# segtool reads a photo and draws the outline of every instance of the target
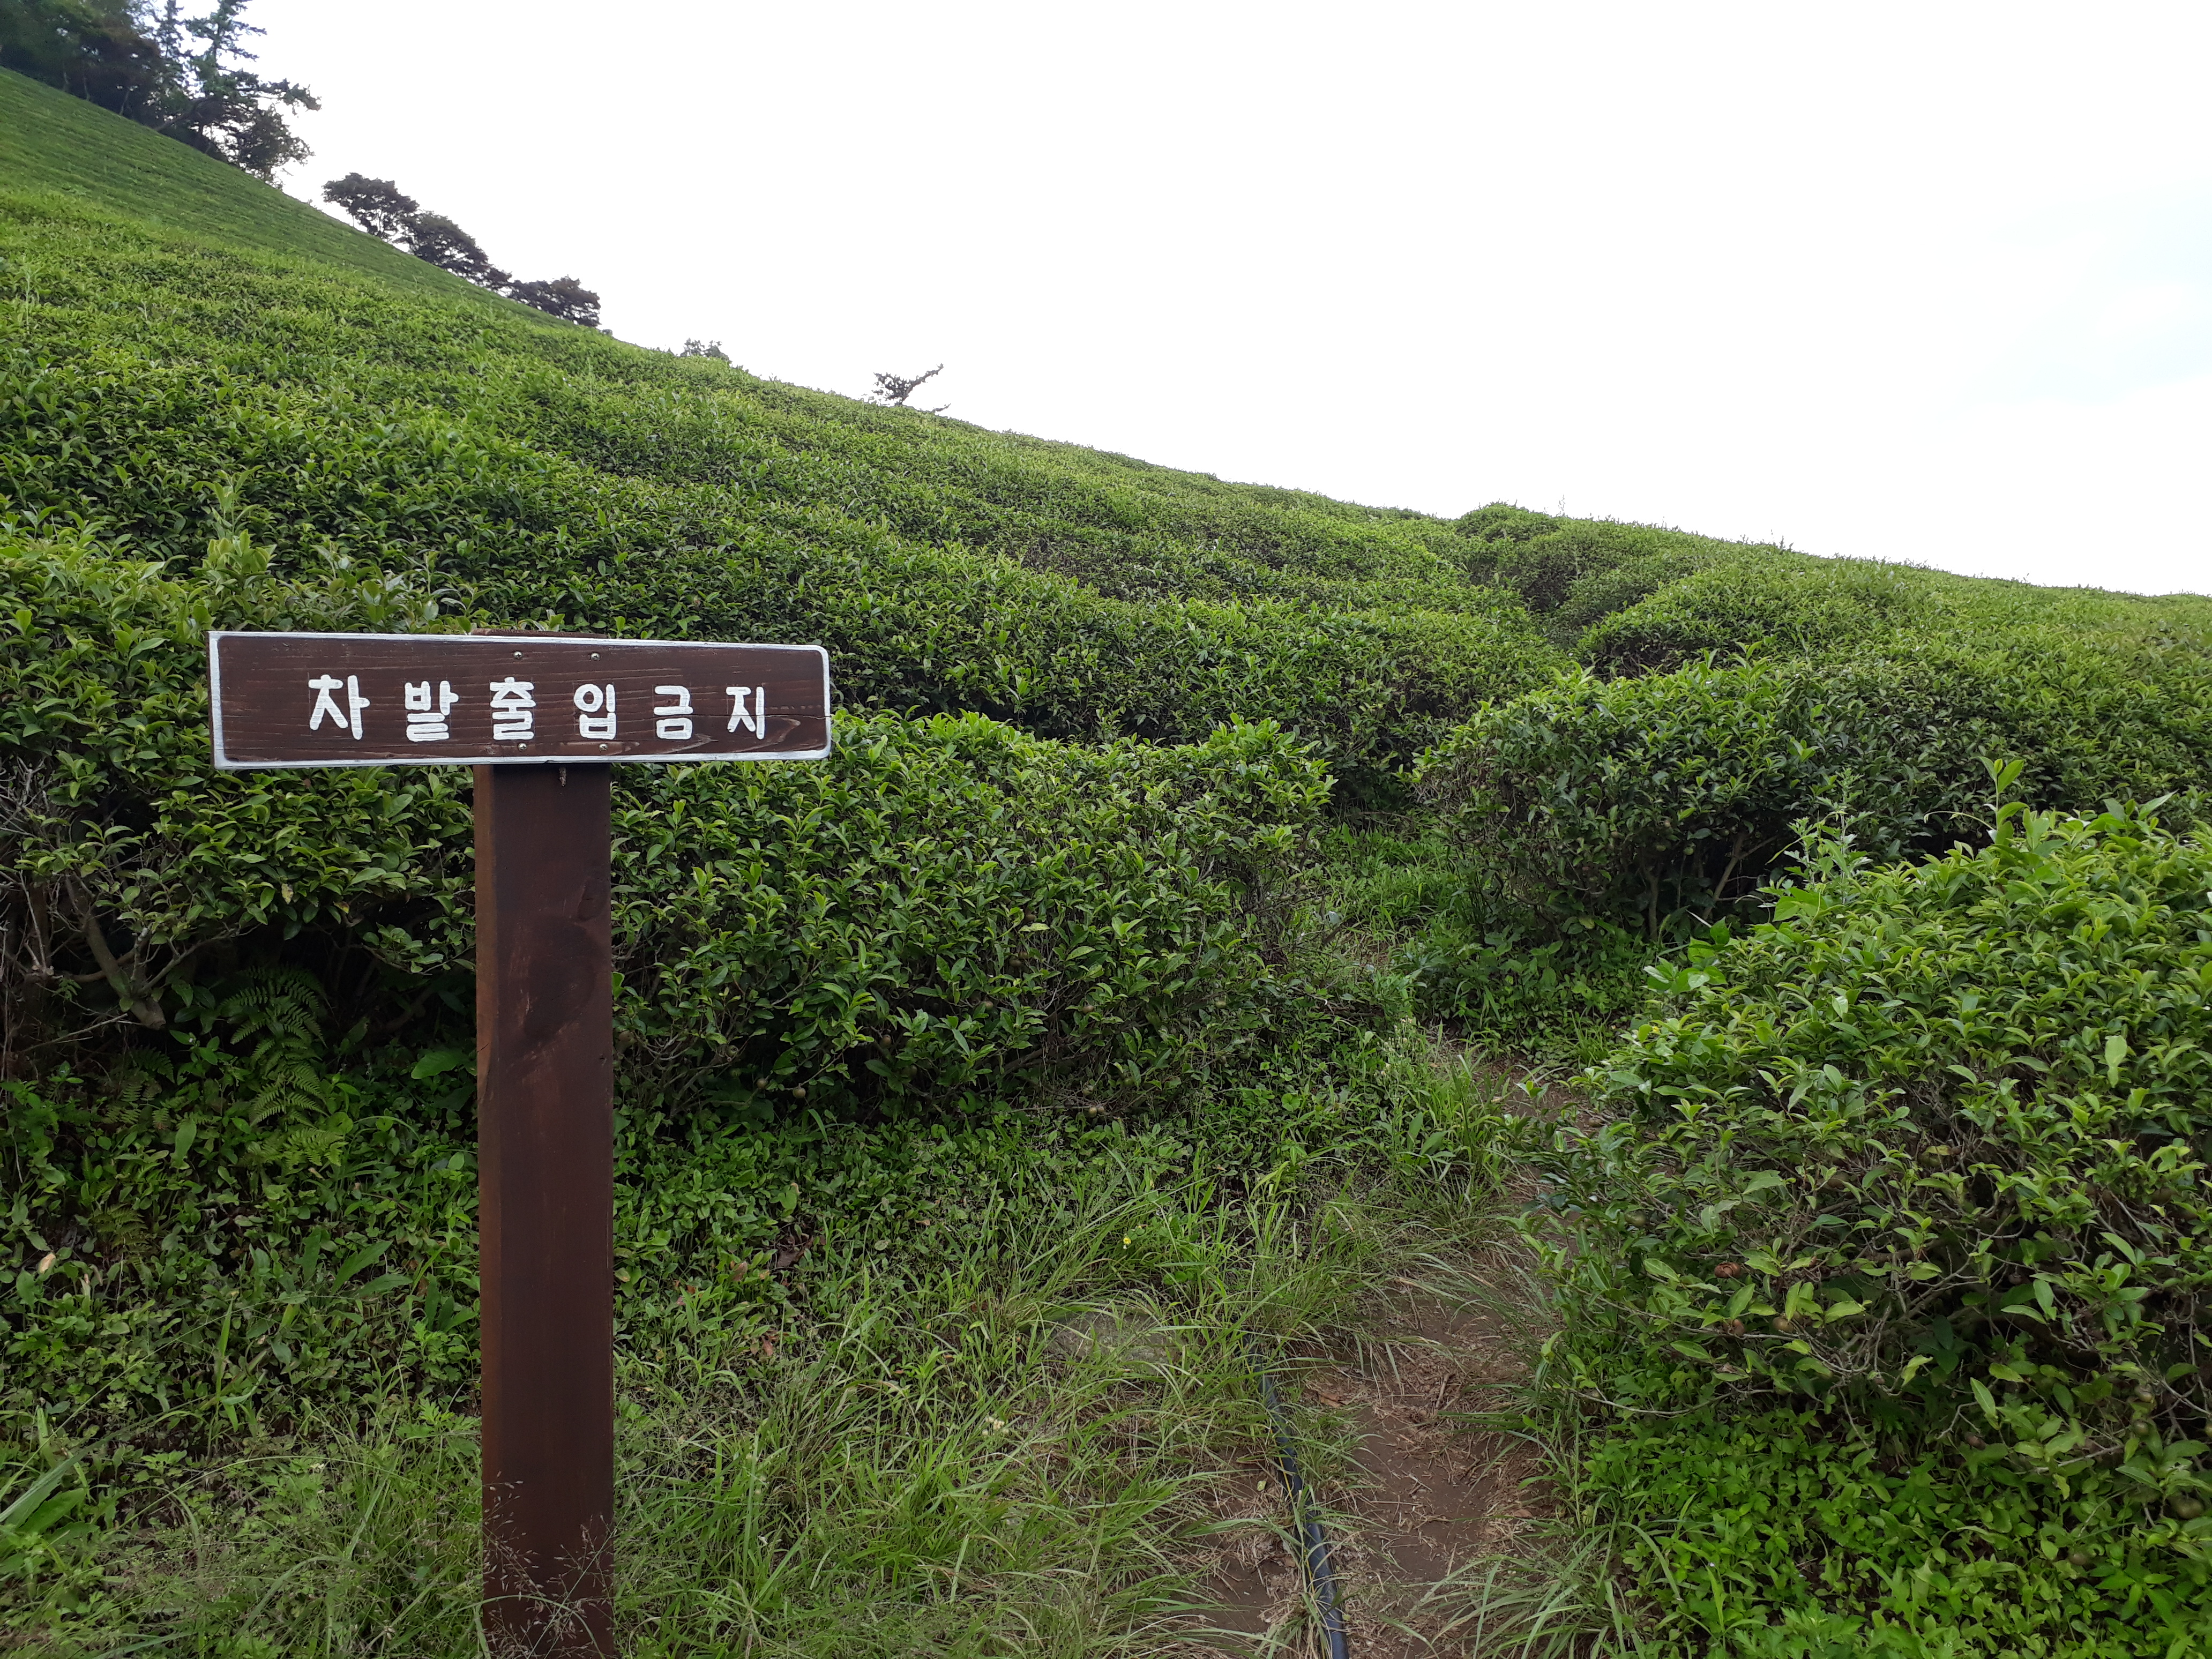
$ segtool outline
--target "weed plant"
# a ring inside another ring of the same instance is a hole
[[[1435,821],[1409,816],[1385,830],[1333,826],[1322,839],[1328,923],[1336,947],[1362,967],[1376,1002],[1494,1057],[1519,1066],[1571,1072],[1599,1058],[1608,1048],[1622,1019],[1640,1005],[1648,987],[1642,972],[1652,952],[1643,933],[1601,916],[1579,916],[1563,927],[1516,901],[1498,881],[1471,874],[1464,851]]]

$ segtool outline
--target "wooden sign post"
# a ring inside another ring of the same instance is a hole
[[[215,764],[222,770],[463,763],[475,769],[483,1543],[487,1621],[504,1650],[532,1655],[612,1656],[609,1544],[613,1493],[611,763],[823,758],[830,750],[827,654],[818,647],[596,639],[543,635],[422,635],[215,633],[209,642]]]

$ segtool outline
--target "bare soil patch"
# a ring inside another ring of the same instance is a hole
[[[1486,1567],[1503,1556],[1528,1559],[1549,1510],[1536,1449],[1523,1438],[1471,1425],[1469,1419],[1503,1409],[1527,1373],[1533,1338],[1511,1291],[1516,1263],[1501,1246],[1489,1272],[1423,1284],[1402,1279],[1355,1344],[1338,1352],[1311,1353],[1285,1364],[1285,1396],[1299,1403],[1300,1448],[1330,1536],[1352,1650],[1358,1659],[1411,1659],[1475,1653],[1463,1615]],[[1218,1603],[1219,1646],[1235,1654],[1307,1655],[1324,1652],[1310,1610],[1285,1496],[1270,1465],[1260,1462],[1217,1493],[1214,1509],[1224,1523],[1206,1594]]]

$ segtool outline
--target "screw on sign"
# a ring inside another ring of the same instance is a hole
[[[613,1487],[611,763],[823,759],[830,750],[827,654],[817,647],[617,640],[536,634],[447,635],[215,633],[210,641],[214,763],[222,769],[458,764],[475,767],[483,1446],[486,1615],[500,1650],[539,1655],[612,1655],[608,1553]]]

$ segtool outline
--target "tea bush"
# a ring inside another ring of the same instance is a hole
[[[1422,789],[1503,890],[1553,925],[1636,916],[1651,937],[1747,902],[1800,817],[1832,817],[1873,854],[1888,859],[1984,836],[1971,809],[1984,756],[2018,758],[2024,795],[2040,808],[2093,811],[2103,800],[2212,789],[2212,604],[2185,595],[2154,601],[2087,592],[2060,592],[1857,561],[1823,561],[1683,538],[1640,554],[1592,553],[1601,538],[1553,524],[1501,542],[1486,572],[1523,588],[1540,566],[1559,578],[1528,598],[1551,626],[1611,611],[1580,637],[1585,672],[1485,707],[1424,757]],[[1486,535],[1532,528],[1500,519]],[[1613,609],[1648,580],[1650,597]],[[1598,526],[1626,544],[1632,526]]]
[[[895,1042],[873,1074],[933,1098],[968,1087],[1010,1054],[1138,1077],[1206,1021],[1220,987],[1247,984],[1329,787],[1321,764],[1274,726],[1226,726],[1194,750],[1054,746],[976,717],[910,721],[842,719],[843,746],[823,767],[641,769],[623,775],[617,849],[626,1029],[645,1053],[757,1069],[782,1085],[817,1077],[845,1048]],[[9,984],[11,1042],[61,1042],[88,1023],[126,1017],[157,1030],[198,963],[265,933],[273,944],[328,930],[381,965],[354,1000],[466,963],[472,950],[466,776],[439,768],[398,773],[216,774],[207,757],[204,635],[210,626],[386,625],[421,614],[421,603],[380,574],[343,567],[308,582],[283,580],[244,536],[216,542],[196,584],[108,555],[82,537],[0,546],[0,611],[11,632],[0,665],[0,749],[13,764],[8,896],[24,928]],[[997,1012],[981,1024],[955,1015],[980,1005]]]
[[[1729,543],[1656,526],[1607,521],[1572,520],[1495,503],[1455,520],[1453,529],[1474,544],[1467,557],[1469,575],[1516,593],[1551,636],[1569,642],[1598,620],[1714,563],[1777,555],[1794,568],[1802,562],[1773,548]]]
[[[1591,1075],[1601,1124],[1565,1134],[1540,1160],[1550,1182],[1545,1244],[1560,1280],[1565,1328],[1547,1346],[1547,1376],[1598,1415],[1644,1419],[1644,1451],[1618,1452],[1644,1481],[1751,1411],[1806,1413],[1830,1447],[1863,1438],[1885,1479],[1929,1465],[1936,1486],[2014,1492],[2064,1549],[2087,1527],[2097,1559],[2155,1571],[2196,1604],[2211,1584],[2203,1438],[2212,1408],[2212,1342],[2203,1295],[2212,1259],[2212,1212],[2203,1179],[2212,1121],[2212,851],[2128,810],[2069,819],[2006,805],[1988,848],[1872,872],[1832,842],[1826,880],[1778,891],[1772,923],[1693,946],[1684,963],[1659,966],[1654,1015]],[[1761,1593],[1792,1606],[1856,1595],[1852,1576],[1917,1571],[1932,1560],[1917,1545],[1869,1543],[1863,1528],[1801,1518],[1816,1558],[1859,1561],[1838,1578],[1808,1571]],[[1945,1497],[1944,1547],[1968,1557],[1966,1510]]]
[[[634,1078],[712,1077],[726,1098],[791,1090],[819,1105],[947,1104],[964,1093],[1025,1098],[1065,1091],[1092,1102],[1159,1099],[1267,1023],[1275,961],[1328,782],[1318,763],[1272,726],[1225,728],[1199,746],[1152,750],[1127,742],[1089,751],[1043,744],[973,715],[920,722],[843,720],[836,763],[821,769],[674,768],[629,787],[617,816],[619,1032]]]
[[[1715,653],[1727,655],[1753,647],[1768,655],[1806,656],[1941,629],[1957,620],[1940,579],[1908,568],[1866,561],[1735,560],[1711,564],[1586,627],[1577,653],[1597,671],[1610,677],[1671,670]]]
[[[2086,589],[2051,589],[1866,560],[1803,558],[1765,550],[1730,548],[1635,604],[1595,622],[1581,635],[1577,653],[1596,672],[1608,678],[1670,670],[1711,655],[1812,658],[1911,652],[1936,646],[1968,647],[1977,655],[2013,647],[2012,672],[2030,678],[2038,659],[2054,652],[2075,659],[2064,672],[2112,681],[2170,678],[2200,685],[2207,669],[2207,630],[2212,628],[2212,601],[2188,593],[2148,599]]]
[[[1987,835],[1977,807],[1984,756],[2006,755],[2021,762],[2020,787],[2035,804],[2080,811],[2110,797],[2200,791],[2212,785],[2212,680],[2185,660],[2159,667],[2126,663],[2109,648],[1978,651],[1936,644],[1805,660],[1759,659],[1717,668],[1708,662],[1612,682],[1570,673],[1545,691],[1486,707],[1423,757],[1421,792],[1445,811],[1448,827],[1516,900],[1559,925],[1636,915],[1651,939],[1750,903],[1802,818],[1830,818],[1867,853],[1885,860]]]

